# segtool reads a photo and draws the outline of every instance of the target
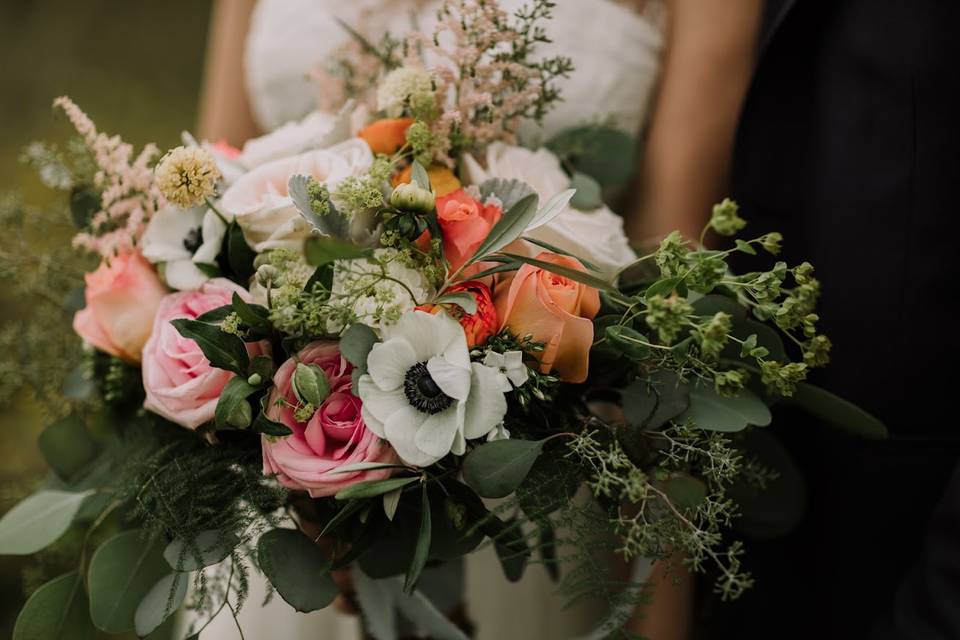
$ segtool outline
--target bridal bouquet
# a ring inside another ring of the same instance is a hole
[[[777,529],[765,511],[750,511],[751,499],[790,475],[789,459],[762,427],[771,423],[769,404],[792,397],[826,419],[864,430],[879,428],[865,414],[803,380],[810,369],[826,364],[831,342],[816,330],[818,283],[809,264],[782,263],[738,276],[727,267],[731,254],[778,254],[782,238],[775,232],[709,250],[671,233],[649,254],[635,255],[616,216],[599,200],[605,174],[578,170],[577,157],[517,146],[519,123],[540,117],[559,96],[553,81],[570,70],[570,61],[532,56],[551,3],[541,2],[511,18],[492,3],[448,2],[434,36],[375,45],[357,36],[363,54],[377,62],[373,89],[356,91],[336,116],[319,113],[237,149],[192,140],[160,156],[152,145],[136,156],[129,144],[100,132],[71,100],[57,99],[85,143],[72,167],[51,151],[47,169],[59,171],[79,227],[75,246],[97,257],[72,326],[89,350],[61,418],[43,432],[39,444],[53,471],[50,481],[0,519],[0,554],[34,554],[79,527],[78,569],[37,589],[19,617],[14,638],[55,638],[61,630],[150,633],[184,603],[208,618],[242,605],[250,563],[265,574],[279,595],[300,612],[326,608],[338,592],[330,572],[350,566],[370,633],[392,639],[394,608],[436,637],[465,637],[418,590],[424,570],[492,543],[508,580],[518,580],[530,560],[538,559],[572,597],[603,596],[616,606],[636,600],[641,593],[597,569],[596,554],[606,548],[628,558],[682,556],[692,568],[715,571],[718,591],[734,598],[752,583],[740,566],[741,544],[726,537],[732,522]],[[734,202],[715,206],[707,229],[731,239],[746,225]],[[626,608],[613,606],[609,629],[620,626]]]

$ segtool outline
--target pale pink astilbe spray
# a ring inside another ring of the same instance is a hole
[[[521,122],[528,118],[539,120],[553,102],[559,99],[559,93],[551,83],[555,78],[567,75],[572,68],[569,59],[561,57],[537,60],[532,57],[536,44],[549,41],[542,29],[535,24],[538,20],[550,17],[553,3],[539,0],[510,17],[495,0],[480,2],[464,0],[446,0],[438,13],[438,25],[434,34],[411,33],[407,39],[408,65],[425,66],[425,60],[430,60],[429,70],[436,80],[438,103],[445,107],[444,113],[431,125],[431,130],[439,139],[450,140],[453,131],[479,149],[496,140],[514,143]],[[452,165],[453,159],[448,155],[442,159]]]
[[[101,192],[101,209],[92,217],[89,230],[77,234],[73,240],[73,245],[107,257],[132,249],[137,245],[150,218],[164,201],[154,185],[152,163],[159,153],[155,144],[149,144],[134,158],[132,145],[126,143],[118,136],[111,136],[98,132],[93,122],[72,100],[64,96],[54,100],[54,107],[62,109],[84,141],[98,168],[94,178],[94,187]]]

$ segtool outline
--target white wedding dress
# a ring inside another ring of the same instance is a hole
[[[651,1],[643,15],[612,0],[558,0],[554,19],[544,24],[553,42],[537,50],[544,55],[564,55],[573,59],[576,69],[562,84],[563,102],[546,117],[542,127],[528,126],[521,132],[526,144],[534,144],[570,127],[607,120],[629,134],[640,135],[648,118],[652,96],[659,78],[664,40],[662,3]],[[366,27],[398,34],[409,30],[414,19],[421,30],[430,28],[437,3],[426,0],[258,0],[245,53],[246,80],[253,111],[264,131],[270,131],[289,121],[301,118],[316,108],[319,88],[308,73],[322,64],[326,56],[349,37],[334,19],[334,15],[349,24],[364,23]],[[575,637],[592,629],[601,613],[584,606],[562,611],[563,603],[542,566],[531,564],[521,582],[512,584],[505,581],[492,547],[469,556],[466,563],[466,604],[480,640],[556,640]],[[251,594],[239,617],[248,640],[354,640],[360,637],[358,619],[329,610],[299,615],[276,595],[268,606],[260,608],[265,591],[261,576],[251,574]],[[202,633],[203,640],[226,640],[240,637],[229,615],[221,615]],[[501,7],[511,12],[527,3],[523,0],[500,0]]]

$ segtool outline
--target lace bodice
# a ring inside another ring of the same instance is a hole
[[[646,122],[654,88],[658,79],[664,35],[658,20],[610,0],[559,0],[554,19],[544,24],[553,42],[538,49],[545,55],[561,54],[572,58],[577,69],[562,84],[564,101],[548,114],[541,130],[528,125],[522,133],[532,143],[579,124],[608,120],[631,135],[639,132]],[[308,75],[337,47],[350,38],[334,17],[353,25],[362,20],[369,29],[401,34],[411,29],[414,22],[423,30],[431,27],[436,1],[424,0],[259,0],[254,14],[245,53],[248,90],[255,115],[264,130],[271,130],[288,121],[302,117],[317,107],[318,92],[322,90]],[[500,0],[504,9],[510,12],[525,4],[526,0]]]

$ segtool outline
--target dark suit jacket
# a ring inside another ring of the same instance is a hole
[[[960,278],[960,44],[960,2],[953,0],[783,0],[772,3],[755,74],[743,111],[734,160],[734,196],[741,202],[751,236],[773,229],[785,233],[787,262],[812,261],[822,281],[821,327],[835,342],[833,362],[816,381],[870,410],[887,422],[893,436],[884,443],[868,443],[841,438],[798,415],[779,415],[780,431],[798,458],[810,486],[808,514],[800,530],[786,540],[748,545],[748,562],[757,574],[757,587],[738,604],[718,607],[707,601],[706,624],[718,638],[866,638],[875,627],[896,638],[960,638],[960,532],[957,527],[960,487],[935,523],[919,577],[898,588],[923,549],[923,530],[958,458],[957,365],[960,360],[960,333],[954,324]],[[896,612],[897,629],[888,615],[895,602],[916,608],[918,584],[929,591],[925,614]],[[936,625],[908,624],[905,619],[938,616]]]

